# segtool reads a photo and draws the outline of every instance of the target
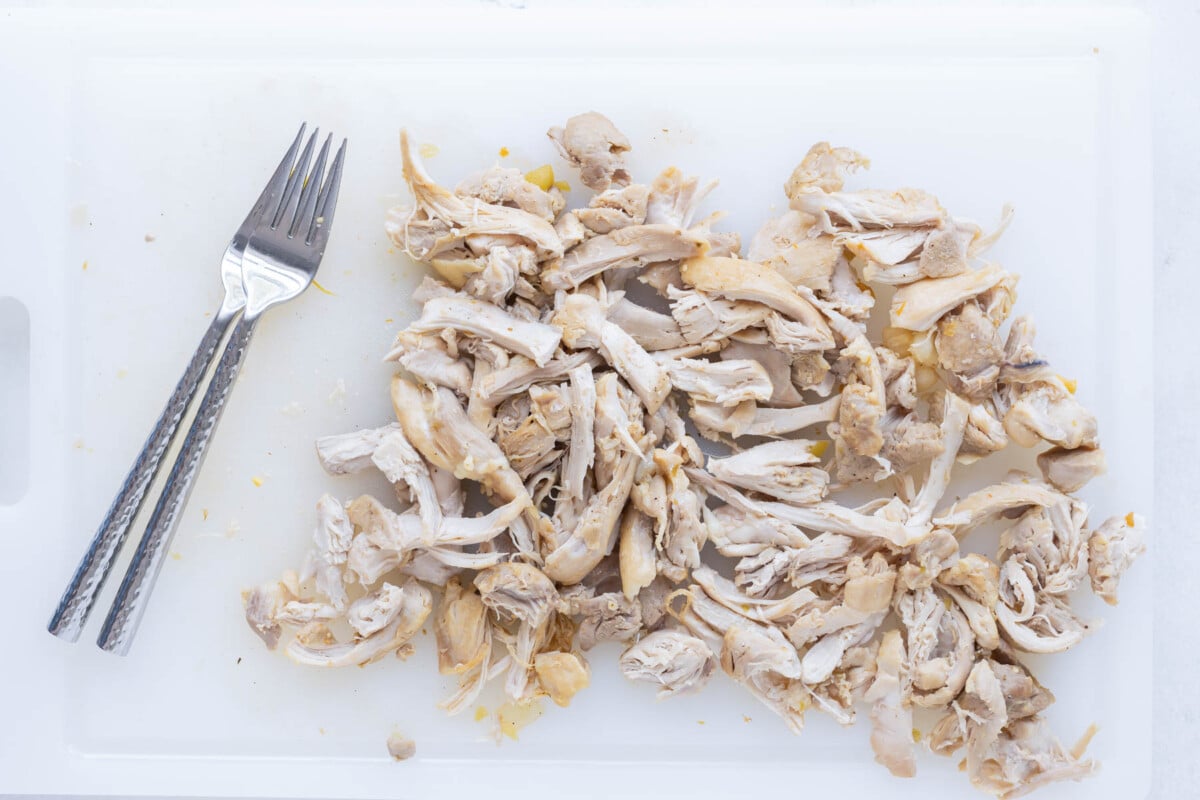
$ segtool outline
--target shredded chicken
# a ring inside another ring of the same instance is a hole
[[[431,615],[439,671],[458,682],[441,707],[458,714],[499,677],[511,708],[528,710],[542,696],[563,707],[592,683],[587,654],[601,642],[620,642],[622,674],[655,687],[659,698],[700,690],[719,668],[798,733],[814,707],[846,725],[867,708],[875,760],[899,777],[916,773],[914,708],[937,714],[927,745],[939,755],[965,750],[962,767],[972,785],[1005,798],[1093,772],[1095,765],[1051,736],[1041,715],[1055,700],[1020,659],[1069,649],[1098,627],[1072,609],[1071,598],[1082,586],[1114,605],[1122,576],[1145,549],[1146,521],[1132,512],[1093,525],[1089,507],[1071,494],[1106,470],[1097,422],[1035,348],[1032,321],[1011,319],[1017,277],[980,258],[1012,218],[1008,208],[993,233],[952,215],[928,191],[847,189],[850,175],[870,164],[856,151],[819,142],[785,181],[789,211],[764,223],[742,256],[739,236],[699,210],[716,185],[670,167],[638,183],[624,162],[632,144],[607,117],[589,111],[548,134],[593,197],[573,210],[550,178],[495,166],[446,189],[429,176],[407,132],[402,137],[404,175],[414,202],[388,213],[386,232],[409,256],[433,270],[412,295],[422,308],[385,355],[399,367],[389,388],[396,421],[316,441],[319,462],[332,477],[374,469],[392,486],[386,497],[320,498],[310,552],[301,569],[243,595],[251,631],[301,664],[358,666],[411,651],[415,634]],[[1035,466],[968,493],[950,494],[951,479],[1010,445],[1038,449]],[[998,522],[987,553],[968,551],[969,533]],[[493,507],[469,516],[464,509],[475,488]],[[406,759],[416,746],[395,733],[388,752]],[[881,286],[892,296],[887,309],[875,304]]]

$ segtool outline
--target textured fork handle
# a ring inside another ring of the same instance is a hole
[[[121,655],[127,653],[144,612],[156,580],[214,432],[238,374],[257,321],[244,315],[234,329],[172,470],[106,619],[98,641],[102,649]]]
[[[140,510],[147,490],[156,476],[162,457],[170,446],[180,423],[217,352],[222,339],[236,313],[222,309],[210,325],[131,468],[80,562],[48,625],[48,630],[56,636],[72,642],[77,640],[125,540],[130,524]]]

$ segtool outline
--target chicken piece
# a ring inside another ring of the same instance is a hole
[[[677,447],[668,449],[656,449],[653,454],[654,462],[665,481],[669,520],[665,534],[656,538],[655,546],[668,562],[676,566],[691,569],[700,566],[700,551],[707,540],[707,529],[702,519],[702,511],[705,499],[692,485],[687,473],[682,469],[683,459]]]
[[[847,175],[861,169],[869,168],[869,160],[852,149],[844,147],[833,147],[827,142],[818,142],[811,147],[801,162],[792,172],[784,187],[785,194],[789,200],[795,200],[804,194],[837,192],[842,190]]]
[[[414,757],[416,750],[416,745],[412,740],[397,732],[393,732],[387,739],[387,747],[388,753],[395,761],[402,761]]]
[[[651,683],[658,687],[657,698],[661,700],[670,696],[696,692],[708,682],[716,665],[716,659],[706,643],[702,640],[678,630],[662,630],[647,635],[631,646],[621,655],[619,663],[623,675],[630,680]]]
[[[518,700],[524,697],[528,686],[535,653],[544,640],[552,613],[558,602],[558,594],[552,581],[536,567],[518,562],[507,562],[484,569],[475,576],[474,583],[480,594],[482,602],[502,620],[518,622],[518,632],[509,647],[514,662],[504,689],[510,698]]]
[[[723,340],[736,333],[764,322],[771,314],[770,309],[764,305],[748,302],[740,302],[720,299],[701,292],[670,287],[666,292],[671,301],[671,312],[686,342],[699,343]]]
[[[425,303],[420,318],[409,326],[408,331],[418,333],[438,333],[448,328],[493,342],[510,351],[531,358],[539,368],[545,366],[554,355],[561,338],[561,332],[552,326],[539,323],[522,321],[497,306],[461,295],[434,298]]]
[[[1088,575],[1088,536],[1084,528],[1087,521],[1087,507],[1081,502],[1064,497],[1062,502],[1046,507],[1034,507],[1022,515],[1018,521],[1001,535],[999,561],[1017,555],[1034,570],[1037,587],[1050,594],[1064,596],[1074,591]]]
[[[829,376],[830,366],[822,354],[813,352],[794,354],[791,369],[791,379],[794,385],[803,390],[817,390],[826,380]],[[827,390],[822,396],[828,395]]]
[[[1046,507],[1056,505],[1065,497],[1042,483],[1018,479],[990,486],[961,498],[934,521],[936,525],[950,529],[960,538],[970,530],[1000,515],[1030,506]]]
[[[351,433],[327,436],[318,438],[315,443],[318,460],[328,475],[340,475],[357,473],[372,466],[371,457],[378,445],[387,434],[399,428],[398,423],[391,423],[379,428],[358,430]]]
[[[868,615],[854,624],[842,625],[836,630],[828,632],[811,645],[802,658],[802,679],[806,684],[813,685],[823,683],[831,678],[849,649],[869,641],[873,636],[886,615],[886,611]],[[800,638],[796,634],[797,627],[795,624],[788,629],[788,638],[795,642]],[[852,611],[845,616],[851,616]]]
[[[590,672],[587,662],[579,654],[564,652],[542,652],[535,656],[533,665],[538,681],[555,704],[564,707],[568,706],[574,695],[590,684]]]
[[[951,598],[965,616],[979,646],[987,650],[992,650],[1000,646],[1000,637],[993,610],[998,600],[998,566],[979,554],[968,554],[940,574],[937,582],[938,588]]]
[[[314,630],[309,637],[299,637],[288,644],[285,652],[295,662],[306,665],[335,667],[367,664],[397,650],[409,641],[420,629],[432,609],[432,594],[426,589],[411,579],[390,592],[388,616],[390,620],[385,626],[351,642],[338,643],[327,630]]]
[[[577,584],[611,551],[616,541],[618,521],[632,489],[638,458],[632,455],[624,455],[616,472],[606,486],[588,501],[575,527],[545,557],[545,569],[548,576],[563,584]]]
[[[767,343],[754,343],[732,340],[720,351],[720,358],[724,361],[750,360],[758,363],[765,371],[772,385],[771,396],[764,401],[768,405],[778,407],[795,407],[803,404],[805,400],[792,382],[792,359],[789,354]]]
[[[681,228],[690,228],[700,203],[717,185],[715,180],[701,187],[696,177],[686,177],[675,167],[668,167],[653,180],[647,204],[646,222],[653,224],[666,224]]]
[[[892,425],[885,417],[883,428],[884,440],[880,455],[887,460],[894,472],[899,473],[925,462],[943,453],[945,448],[943,443],[940,427],[930,422],[921,422],[915,414],[910,413],[902,417]]]
[[[618,325],[625,331],[641,346],[650,352],[682,347],[688,343],[675,320],[671,316],[651,310],[623,298],[610,305],[607,313],[608,319]]]
[[[1088,541],[1090,582],[1093,592],[1110,605],[1117,605],[1117,590],[1121,576],[1146,549],[1144,541],[1146,523],[1144,518],[1136,514],[1129,514],[1122,517],[1114,517],[1107,520],[1093,532]]]
[[[566,379],[571,370],[582,365],[597,366],[601,363],[601,357],[591,351],[558,355],[543,367],[539,367],[532,361],[522,356],[515,357],[506,364],[493,370],[481,381],[480,394],[482,399],[497,404],[507,398],[527,392],[534,385],[558,382]],[[479,363],[477,358],[476,368],[478,379]]]
[[[1000,566],[999,601],[995,607],[995,613],[1000,629],[1016,649],[1026,652],[1043,653],[1063,652],[1076,644],[1089,632],[1089,626],[1077,617],[1064,600],[1040,590],[1036,582],[1037,570],[1020,555],[1013,555]]]
[[[876,552],[871,557],[868,563],[860,555],[851,559],[846,566],[844,594],[844,603],[848,608],[867,614],[886,612],[890,606],[897,575],[895,569],[891,567],[883,554]]]
[[[728,300],[741,300],[759,303],[775,310],[810,328],[815,339],[825,342],[824,346],[810,349],[827,349],[834,346],[832,334],[826,321],[814,305],[779,273],[768,267],[741,259],[700,257],[685,260],[681,267],[681,275],[685,283],[701,292],[722,297]]]
[[[432,465],[452,471],[457,478],[479,481],[486,492],[524,507],[533,533],[543,536],[548,535],[548,522],[540,519],[519,476],[512,468],[499,446],[471,424],[458,400],[450,390],[443,388],[435,392],[421,390],[397,375],[392,382],[393,407],[409,441]],[[518,525],[513,526],[514,543],[522,553],[535,553],[533,537]]]
[[[319,499],[317,505],[317,522],[313,536],[314,549],[313,556],[313,569],[317,591],[327,598],[331,607],[339,613],[343,610],[348,600],[341,570],[346,563],[353,536],[353,528],[341,503],[327,494]]]
[[[1093,449],[1085,448],[1071,450],[1055,447],[1038,455],[1037,462],[1040,470],[1046,481],[1062,492],[1076,492],[1083,488],[1090,480],[1105,473],[1106,467],[1104,452],[1098,448]]]
[[[972,404],[968,413],[967,422],[964,432],[962,444],[959,450],[958,462],[962,464],[970,464],[982,457],[1001,450],[1008,445],[1008,436],[1001,421],[997,418],[989,407],[981,404]]]
[[[1094,448],[1098,446],[1096,418],[1063,388],[1047,383],[1041,383],[1023,391],[1003,416],[1004,429],[1014,443],[1024,447],[1031,447],[1042,441],[1070,450],[1081,448]]]
[[[407,131],[401,131],[401,142],[404,176],[416,203],[415,209],[392,209],[385,225],[389,238],[418,261],[429,261],[438,255],[462,246],[469,237],[478,235],[498,237],[514,242],[527,242],[535,247],[540,257],[562,257],[563,247],[549,222],[541,217],[516,208],[464,199],[436,184],[425,170]],[[463,286],[467,275],[451,270],[441,274],[456,288]]]
[[[642,627],[642,616],[640,604],[636,597],[631,599],[618,592],[611,592],[589,597],[577,597],[567,598],[564,603],[564,612],[583,619],[578,621],[579,645],[585,652],[601,641],[626,641],[635,635]]]
[[[621,454],[633,454],[642,459],[650,443],[644,439],[646,433],[642,408],[637,396],[612,372],[600,376],[595,389],[595,419],[593,433],[595,452],[595,480],[602,485],[608,483],[620,462]]]
[[[647,204],[650,188],[643,184],[634,184],[621,188],[611,188],[596,195],[591,199],[587,208],[576,209],[573,213],[586,228],[597,234],[606,234],[615,230],[645,223],[647,212]]]
[[[1013,722],[1003,729],[993,743],[981,757],[978,771],[970,773],[972,784],[1005,800],[1021,797],[1049,783],[1065,780],[1080,780],[1095,772],[1097,765],[1092,760],[1081,760],[1081,754],[1068,751],[1049,733],[1044,718],[1035,716]]]
[[[384,582],[378,589],[354,601],[345,612],[346,619],[357,639],[364,639],[381,630],[395,620],[403,608],[405,593],[397,586]]]
[[[569,391],[570,408],[572,412],[569,447],[563,464],[562,487],[570,497],[581,498],[585,496],[584,482],[595,458],[594,429],[597,397],[594,377],[590,367],[581,366],[572,370],[569,375],[570,386]]]
[[[836,233],[848,230],[859,231],[870,229],[901,227],[941,227],[947,218],[947,214],[935,197],[921,190],[906,188],[894,191],[874,190],[847,192],[804,191],[791,198],[790,207],[817,219],[816,229],[828,233]]]
[[[819,502],[825,496],[829,478],[828,473],[818,467],[806,466],[820,461],[812,452],[813,442],[800,439],[762,444],[728,457],[708,459],[707,469],[715,478],[741,488],[762,493],[793,504],[807,505]]]
[[[669,362],[666,366],[673,387],[697,399],[721,405],[730,406],[749,400],[768,401],[773,393],[773,386],[765,369],[757,361],[745,360],[734,360],[715,362],[692,359],[680,359]]]
[[[580,170],[580,177],[584,185],[596,192],[603,192],[613,185],[624,186],[629,183],[630,177],[624,166],[624,154],[632,148],[629,141],[606,117],[596,112],[589,112],[569,118],[564,128],[552,127],[547,134],[564,159]]]
[[[964,615],[952,604],[948,604],[931,588],[902,593],[896,601],[896,611],[905,630],[912,677],[912,703],[924,707],[946,706],[962,689],[972,668],[975,642],[972,631]]]
[[[469,389],[472,379],[471,369],[469,365],[450,353],[448,343],[440,335],[420,334],[405,329],[398,334],[390,350],[385,356],[385,361],[395,361],[425,384],[445,386],[465,394]]]
[[[633,600],[642,589],[649,585],[657,575],[652,519],[637,508],[634,502],[624,508],[619,535],[619,559],[622,588],[626,598]]]
[[[670,376],[634,340],[617,325],[607,320],[598,302],[587,294],[573,294],[568,296],[553,318],[553,324],[561,328],[564,344],[573,349],[593,348],[599,350],[601,354],[631,386],[641,399],[651,414],[658,409],[670,391]]]
[[[960,310],[947,314],[938,321],[935,342],[940,365],[950,371],[967,375],[975,374],[988,367],[998,367],[1004,355],[999,341],[996,324],[973,302],[966,302]]]
[[[562,210],[564,204],[561,194],[546,191],[526,178],[519,169],[495,166],[487,170],[468,177],[455,187],[454,194],[467,200],[477,199],[489,204],[513,207],[542,218],[552,223]]]
[[[901,287],[895,292],[891,303],[890,324],[894,327],[915,331],[924,331],[934,327],[943,316],[966,301],[978,296],[1004,282],[1012,280],[1012,276],[995,266],[988,265],[979,269],[945,278],[926,278]]]
[[[776,271],[793,285],[804,285],[818,292],[828,292],[831,287],[830,281],[834,267],[841,256],[841,249],[832,235],[811,236],[812,219],[796,211],[789,211],[779,217],[768,220],[756,234],[747,253],[747,260],[759,263]]]
[[[385,436],[372,455],[372,461],[392,484],[406,487],[411,499],[415,502],[422,525],[425,544],[434,544],[441,526],[443,516],[437,492],[428,465],[404,435],[403,430],[397,429]]]
[[[446,675],[462,675],[476,671],[490,653],[492,641],[491,631],[487,618],[487,610],[474,586],[463,587],[457,577],[452,579],[445,584],[442,602],[435,620],[434,630],[437,643],[439,673]]]
[[[802,669],[796,650],[782,635],[777,628],[738,623],[725,632],[721,656],[721,668],[732,678],[743,685],[768,708],[783,718],[793,732],[799,734],[803,728],[803,714],[808,705],[807,694],[799,680]]]
[[[906,657],[903,638],[898,630],[885,632],[878,650],[875,678],[864,697],[866,701],[873,703],[871,713],[872,730],[870,740],[877,761],[897,777],[914,777],[916,769],[913,741],[913,723],[911,707],[904,702],[906,687],[905,665]]]
[[[601,273],[610,274],[617,271],[637,269],[651,263],[684,259],[699,255],[707,249],[707,240],[693,233],[666,225],[647,224],[616,229],[607,234],[593,237],[571,249],[557,265],[542,274],[542,285],[545,291],[576,288],[589,279]]]

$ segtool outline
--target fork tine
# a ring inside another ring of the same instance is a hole
[[[329,149],[332,138],[330,133],[324,142],[313,167],[302,189],[296,214],[289,227],[288,232],[289,238],[293,238],[301,227],[306,231],[310,228],[322,183]]]
[[[343,139],[332,164],[319,196],[314,217],[305,241],[310,244],[317,243],[318,252],[323,253],[330,231],[339,191],[345,154],[347,147],[347,140]]]
[[[273,199],[279,197],[282,192],[306,130],[306,123],[302,123],[294,140],[264,188],[251,210],[242,224],[242,230],[247,235],[263,215]]]
[[[299,190],[301,184],[307,176],[307,170],[319,129],[314,129],[303,150],[290,173],[287,184],[271,222],[271,228],[274,229],[278,227],[285,216],[294,213],[295,207],[295,200],[298,200]]]

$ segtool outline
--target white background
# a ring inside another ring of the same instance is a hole
[[[1200,571],[1200,552],[1195,523],[1197,433],[1193,421],[1200,381],[1196,373],[1195,295],[1200,289],[1194,243],[1200,226],[1200,93],[1196,90],[1200,72],[1200,4],[1194,0],[1162,0],[1158,2],[1103,4],[1142,7],[1153,21],[1155,212],[1155,341],[1157,345],[1154,362],[1118,365],[1128,381],[1156,381],[1156,430],[1145,435],[1154,438],[1156,483],[1153,547],[1160,553],[1154,565],[1156,587],[1154,729],[1155,776],[1152,798],[1196,797],[1198,785],[1197,754],[1197,642],[1192,588]],[[486,4],[529,9],[568,3],[500,0]],[[1035,4],[1071,7],[1083,15],[1098,4],[1077,2]],[[62,6],[70,3],[17,2],[0,6]],[[908,5],[903,3],[844,2],[859,7]],[[455,0],[456,5],[471,6],[479,2]],[[16,124],[15,116],[6,114],[5,124]]]

